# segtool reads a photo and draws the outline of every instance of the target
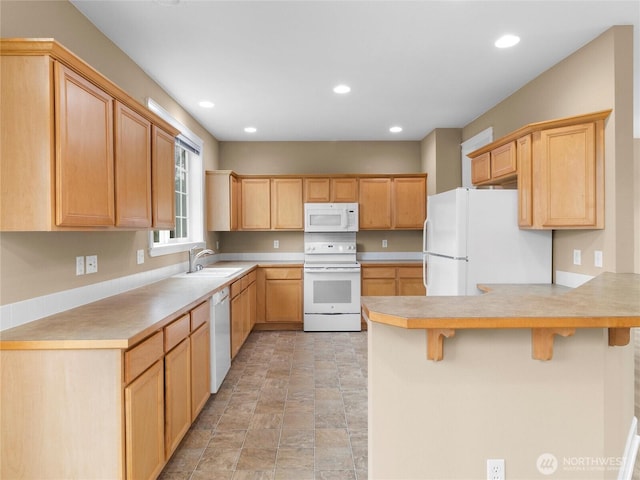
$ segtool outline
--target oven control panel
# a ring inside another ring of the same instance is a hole
[[[355,242],[309,242],[305,244],[305,252],[308,253],[327,254],[344,253],[348,254],[355,253],[356,249],[356,245]]]

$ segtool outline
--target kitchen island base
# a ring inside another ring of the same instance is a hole
[[[429,360],[425,357],[426,333],[424,329],[409,329],[368,321],[369,381],[369,476],[376,479],[461,479],[486,478],[486,459],[504,459],[508,479],[562,478],[583,480],[616,478],[622,462],[627,435],[633,416],[633,347],[610,347],[607,328],[580,328],[569,338],[556,337],[553,361],[532,360],[530,329],[468,329],[456,331],[455,337],[446,341],[446,354],[440,363]]]

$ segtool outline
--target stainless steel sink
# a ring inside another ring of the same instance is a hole
[[[232,275],[242,270],[242,267],[210,267],[191,273],[185,273],[177,275],[175,277],[184,278],[209,277],[227,277]]]

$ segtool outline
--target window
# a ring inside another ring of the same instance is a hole
[[[161,107],[152,100],[148,99],[148,107],[169,123],[181,131],[176,139],[175,158],[175,203],[176,225],[175,230],[157,230],[150,232],[149,241],[150,245],[149,252],[150,256],[156,256],[185,251],[194,246],[205,246],[204,240],[203,217],[203,185],[202,140],[186,127],[175,120]]]

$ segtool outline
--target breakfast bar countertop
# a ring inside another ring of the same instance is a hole
[[[633,327],[640,326],[640,275],[603,273],[575,289],[552,284],[516,285],[479,285],[480,290],[486,291],[484,295],[448,297],[444,296],[382,297],[362,297],[362,309],[370,321],[411,329],[447,328],[459,329],[567,327],[580,328]]]

